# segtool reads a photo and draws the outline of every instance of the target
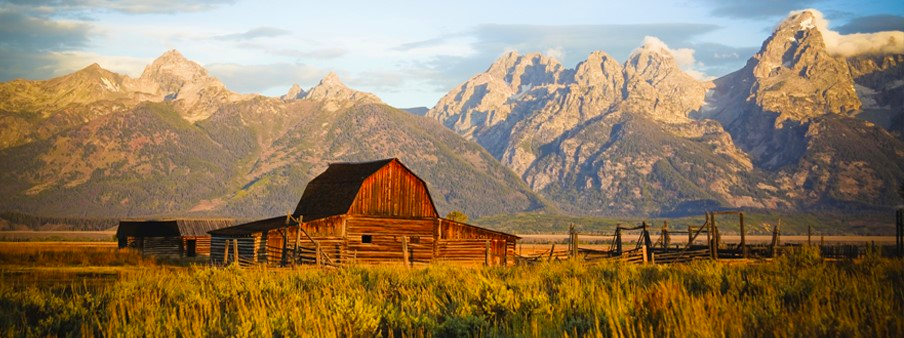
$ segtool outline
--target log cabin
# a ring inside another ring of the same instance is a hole
[[[208,256],[210,252],[210,238],[209,231],[232,226],[239,223],[235,220],[231,219],[129,219],[120,221],[116,234],[119,248],[134,248],[145,254],[159,256],[174,256],[185,257]]]
[[[396,158],[364,163],[333,163],[321,174],[308,183],[294,213],[211,231],[211,263],[221,265],[238,261],[241,265],[262,264],[274,265],[305,264],[331,265],[400,263],[405,265],[444,262],[470,264],[503,265],[513,264],[517,236],[439,217],[425,182],[405,166]]]

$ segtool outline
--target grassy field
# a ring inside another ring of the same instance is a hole
[[[41,231],[19,230],[13,231],[0,231],[0,242],[114,242],[116,231]]]
[[[247,269],[168,264],[127,251],[120,251],[111,246],[16,243],[0,243],[0,333],[4,336],[370,336],[674,336],[833,336],[894,337],[904,331],[904,262],[870,255],[859,261],[824,262],[811,250],[804,249],[769,263],[749,264],[726,264],[703,261],[687,265],[643,266],[609,263],[593,266],[572,262],[502,268],[465,267],[438,265],[414,269],[397,266],[332,269]]]

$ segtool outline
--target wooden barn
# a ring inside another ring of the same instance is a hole
[[[116,235],[118,240],[119,248],[132,248],[140,250],[144,254],[163,256],[168,255],[184,257],[206,256],[210,255],[210,238],[209,231],[236,225],[237,221],[230,219],[174,219],[140,220],[132,219],[130,220],[121,220]]]
[[[282,265],[306,263],[331,265],[356,264],[455,262],[470,264],[502,265],[513,263],[517,236],[446,219],[439,217],[428,190],[426,183],[396,159],[387,159],[373,162],[330,164],[327,170],[309,182],[294,213],[211,231],[212,238],[211,261],[215,264],[227,264],[237,260],[242,264],[271,264]]]

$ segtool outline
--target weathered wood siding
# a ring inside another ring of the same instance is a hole
[[[259,250],[258,262],[274,265],[280,265],[283,260],[283,248],[286,247],[288,258],[295,254],[295,242],[299,247],[299,255],[302,256],[303,263],[315,262],[314,252],[316,251],[316,246],[309,238],[299,231],[297,225],[283,228],[272,229],[262,235],[262,242],[265,246]],[[345,242],[343,237],[346,215],[340,215],[320,219],[310,222],[303,222],[301,227],[316,241],[321,244],[321,250],[335,261],[341,260],[345,251]]]
[[[397,161],[393,161],[382,168],[366,179],[361,186],[356,197],[349,210],[349,214],[388,217],[421,218],[438,217],[425,183],[411,172],[406,169]]]
[[[403,240],[407,240],[409,263],[430,263],[434,257],[434,232],[436,219],[413,219],[370,217],[356,217],[352,216],[347,219],[346,227],[347,253],[349,262],[363,264],[392,263],[404,263]],[[372,243],[363,243],[362,240],[365,235],[369,235]]]
[[[257,235],[258,236],[240,237],[212,236],[210,248],[210,260],[213,265],[227,265],[235,262],[235,249],[238,248],[238,256],[239,264],[244,266],[256,264],[259,250],[261,246],[261,236]]]
[[[439,219],[437,233],[438,237],[436,259],[442,261],[481,264],[488,263],[492,265],[506,265],[514,262],[516,237],[454,221]]]
[[[196,256],[209,256],[210,252],[211,236],[183,236],[181,239],[181,246],[182,244],[181,255],[184,257],[188,255],[188,241],[194,240],[196,244],[195,252]]]
[[[139,248],[143,254],[147,255],[160,256],[168,255],[173,256],[179,256],[181,252],[181,237],[145,237],[140,241],[142,246]]]

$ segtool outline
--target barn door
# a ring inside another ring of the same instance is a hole
[[[190,239],[186,240],[186,256],[189,257],[196,257],[196,253],[197,241],[196,239]]]

